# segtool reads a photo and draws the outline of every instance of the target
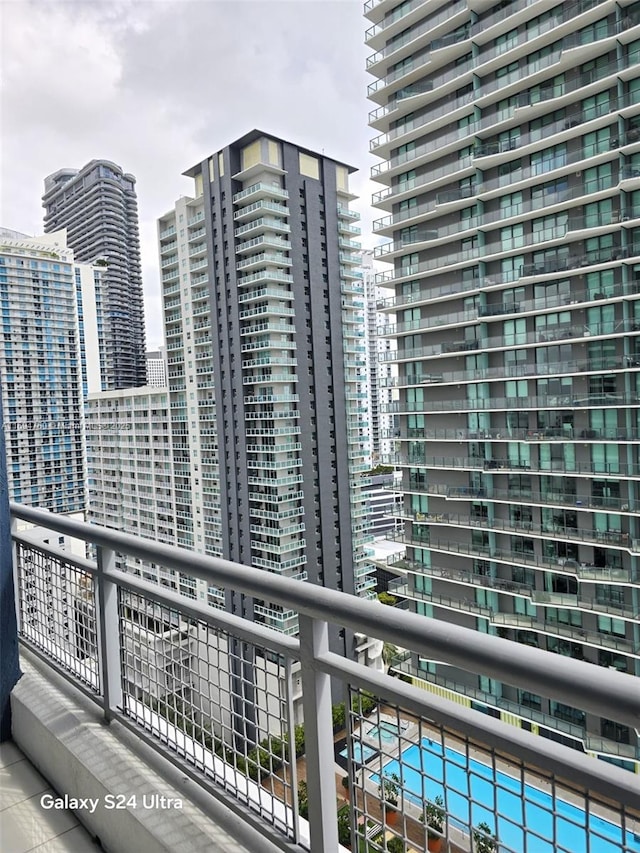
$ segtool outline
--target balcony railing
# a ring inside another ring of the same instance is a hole
[[[446,853],[469,850],[479,823],[486,823],[501,853],[540,849],[640,851],[640,792],[635,774],[472,709],[437,689],[421,689],[330,651],[329,637],[343,628],[355,634],[357,648],[369,647],[371,637],[410,651],[421,660],[438,661],[471,674],[471,684],[479,674],[635,729],[640,729],[640,692],[632,676],[546,652],[263,571],[72,520],[43,511],[12,504],[15,578],[20,639],[52,669],[88,695],[108,720],[119,720],[170,759],[205,791],[223,791],[237,802],[236,820],[263,822],[266,837],[280,837],[282,849],[332,853],[348,842],[355,851],[367,835],[370,850],[383,850],[395,836],[416,851],[426,851],[428,834],[442,838]],[[215,588],[262,602],[259,606],[299,620],[299,637],[288,636],[115,569],[116,554],[129,555]],[[18,531],[19,521],[45,528],[48,540],[66,536],[94,546],[97,563],[47,543],[33,529]],[[336,812],[336,786],[341,774],[347,776],[351,798]],[[334,701],[346,698],[346,708],[332,705],[332,684],[343,686]],[[342,741],[334,744],[333,724],[345,729]],[[304,754],[306,795],[298,784]],[[535,821],[524,804],[535,796]],[[474,774],[484,779],[483,786],[468,786]],[[294,725],[301,712],[305,731]],[[517,717],[517,705],[504,719]]]

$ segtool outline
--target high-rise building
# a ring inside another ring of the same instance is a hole
[[[103,373],[103,390],[141,386],[146,384],[145,334],[137,204],[135,178],[110,161],[93,160],[81,169],[62,169],[46,177],[43,204],[45,211],[44,225],[46,233],[66,228],[68,244],[74,251],[76,260],[83,262],[99,261],[104,267],[101,292],[97,295],[102,316],[98,340]]]
[[[402,468],[406,551],[404,594],[417,612],[592,663],[629,673],[640,676],[640,181],[640,4],[610,2],[473,4],[468,2],[374,0],[366,5],[370,58],[373,141],[370,149],[381,158],[371,174],[383,186],[372,201],[386,213],[373,228],[392,240],[375,252],[394,266],[377,280],[392,290],[385,307],[397,317],[382,332],[399,346],[389,358],[398,363],[400,436],[390,461]],[[573,746],[638,768],[638,733],[566,704],[431,661],[414,659],[409,668],[423,686]]]
[[[143,387],[90,394],[86,402],[86,434],[89,495],[88,517],[91,522],[168,544],[177,545],[173,483],[169,404],[166,388]],[[146,579],[176,588],[172,573],[160,566],[150,566],[132,558],[126,563],[118,556],[117,566],[140,574]]]
[[[146,353],[147,376],[147,385],[155,387],[166,387],[167,383],[166,356],[166,351],[164,347],[160,347],[160,349],[156,351]]]
[[[369,419],[372,461],[372,467],[380,463],[381,455],[390,452],[397,421],[397,417],[389,406],[394,399],[397,383],[396,379],[397,371],[396,364],[389,359],[389,352],[395,348],[395,341],[389,338],[382,338],[377,333],[379,326],[389,321],[389,315],[378,310],[380,303],[384,304],[386,294],[385,290],[377,285],[373,250],[367,250],[362,252],[362,264],[365,312],[365,333],[367,352],[368,395],[370,412]]]
[[[358,270],[357,214],[350,210],[349,166],[255,130],[187,171],[194,182],[194,198],[182,198],[158,221],[174,459],[178,544],[285,575],[368,597],[376,583],[370,558],[364,471],[368,468],[366,377],[362,300],[362,272]],[[209,590],[209,602],[249,616],[288,633],[297,632],[297,615],[260,600],[248,605],[234,590]]]
[[[95,340],[98,323],[94,314],[84,312],[83,305],[95,302],[95,288],[99,286],[101,272],[99,267],[74,263],[73,251],[66,246],[64,232],[33,238],[3,229],[0,233],[0,296],[3,336],[0,346],[0,365],[10,498],[17,502],[65,513],[84,511],[86,502],[84,436],[82,405],[84,391],[99,381],[99,369],[91,342]]]

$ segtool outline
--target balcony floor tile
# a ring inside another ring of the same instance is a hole
[[[0,850],[4,853],[26,853],[35,850],[45,853],[96,853],[99,849],[71,812],[59,810],[45,810],[40,803],[42,794],[47,793],[56,796],[43,778],[11,741],[0,744]]]
[[[25,756],[12,741],[5,741],[0,744],[0,768],[7,767],[13,763],[25,760]]]
[[[50,786],[33,767],[28,760],[24,759],[15,762],[4,768],[0,769],[0,812],[3,812],[13,806],[38,794],[44,793]]]
[[[102,849],[97,843],[93,842],[84,829],[78,825],[33,849],[33,853],[99,853]]]

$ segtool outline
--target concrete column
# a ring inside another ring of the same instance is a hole
[[[6,461],[2,399],[0,394],[0,741],[9,739],[11,735],[10,696],[11,691],[21,675],[19,667],[17,626],[15,602],[10,524],[8,484]]]

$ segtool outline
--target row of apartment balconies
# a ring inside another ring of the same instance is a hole
[[[489,40],[482,45],[472,27],[464,26],[451,30],[441,38],[430,41],[422,40],[422,46],[418,50],[414,40],[413,48],[402,62],[391,63],[393,70],[368,87],[368,95],[371,100],[380,100],[385,89],[395,83],[404,82],[404,87],[393,92],[397,96],[414,91],[406,85],[417,81],[429,83],[438,79],[432,72],[447,64],[458,64],[462,66],[461,81],[467,66],[459,60],[473,51],[472,67],[478,77],[499,71],[523,56],[522,45],[537,44],[540,48],[554,46],[553,54],[541,57],[547,62],[541,62],[539,56],[524,67],[525,76],[530,76],[544,68],[548,62],[557,62],[559,57],[568,50],[584,47],[590,52],[589,45],[608,41],[637,25],[639,16],[632,13],[617,21],[610,19],[600,20],[597,30],[586,26],[583,30],[577,30],[575,21],[565,27],[570,19],[548,19],[533,29],[529,26],[521,28],[521,32],[511,31],[508,38],[496,42]],[[378,75],[389,67],[389,63],[381,63],[373,73]],[[600,51],[610,50],[617,45],[611,42],[599,45]],[[597,77],[593,75],[585,78],[585,85]],[[501,74],[500,79],[506,79],[508,86],[509,74]],[[425,75],[424,71],[431,71],[431,75]],[[573,67],[580,64],[576,61]]]
[[[469,138],[475,134],[493,130],[494,134],[498,134],[501,127],[516,120],[516,107],[511,107],[485,117],[463,127],[438,133],[435,126],[428,142],[412,145],[371,168],[371,179],[383,182],[391,181],[395,175],[431,162],[435,149],[441,158],[459,149],[468,148]],[[600,128],[612,108],[596,107],[593,111],[573,112],[575,105],[570,93],[564,100],[558,96],[559,103],[546,105],[543,100],[537,102],[537,111],[543,118],[545,110],[557,111],[563,108],[571,110],[566,120],[557,126],[556,131],[565,142],[575,138],[574,126],[591,121],[592,128]],[[489,192],[536,175],[522,167],[518,170],[486,180],[474,190],[458,190],[458,195],[451,194],[438,197],[439,204]],[[439,183],[451,183],[452,178],[461,177],[464,170],[473,170],[474,158],[466,155],[454,163],[435,169],[414,179],[416,188],[426,182],[433,188]],[[373,206],[389,207],[383,203],[389,195],[399,195],[406,191],[401,183],[373,195]],[[633,132],[635,125],[634,121],[626,127],[627,133],[621,136],[619,127],[610,139],[618,139],[618,145],[610,148],[611,152],[616,151],[620,144],[628,145],[636,142]],[[615,105],[620,110],[633,106],[637,102],[634,94],[616,96]],[[580,160],[580,151],[573,151],[571,157],[574,164]],[[510,150],[506,143],[503,151],[498,152],[501,161],[505,159],[502,155]],[[509,128],[510,140],[518,132],[515,128]],[[491,164],[485,161],[481,165],[486,169]],[[528,106],[523,95],[522,107]],[[548,137],[541,135],[540,140],[546,140],[548,145]],[[420,125],[427,133],[426,125]]]
[[[573,293],[570,288],[573,275],[584,276],[584,270],[571,268],[567,270],[568,278],[561,281],[545,280],[543,286],[551,291],[549,295],[535,297],[527,300],[510,298],[505,302],[482,304],[477,307],[478,319],[498,314],[521,313],[514,308],[524,306],[523,311],[543,311],[548,308],[564,307],[591,301],[606,300],[616,301],[623,296],[635,296],[639,291],[640,282],[635,273],[625,266],[612,269],[613,281],[602,289],[594,287],[584,290],[581,284]],[[376,306],[379,312],[396,310],[405,306],[427,305],[435,300],[439,303],[457,299],[463,295],[478,296],[496,294],[501,297],[500,291],[512,289],[505,286],[519,281],[525,272],[525,266],[505,272],[488,275],[476,275],[470,279],[448,284],[432,286],[432,282],[417,292],[388,297],[377,301]],[[563,272],[568,259],[560,259],[534,264],[538,274],[542,275]],[[620,284],[621,272],[625,272],[626,282]],[[600,263],[601,253],[596,253],[595,262]],[[385,360],[385,354],[379,354],[379,360]],[[526,271],[532,269],[530,264]],[[557,292],[553,292],[557,285]]]
[[[579,185],[569,187],[569,182],[565,179],[566,186],[531,199],[514,203],[508,207],[502,206],[436,229],[428,229],[429,220],[443,215],[442,207],[448,203],[448,196],[439,196],[400,210],[373,223],[374,233],[389,235],[400,225],[407,228],[417,222],[425,228],[421,241],[439,238],[462,236],[465,232],[482,233],[483,227],[498,223],[502,226],[524,222],[527,214],[543,212],[546,217],[558,206],[560,213],[570,213],[584,203],[611,199],[611,210],[599,214],[567,217],[565,223],[566,233],[577,230],[588,230],[613,224],[626,223],[640,214],[632,208],[624,209],[624,194],[614,210],[622,182],[632,178],[634,169],[624,166],[618,167],[614,161],[615,170],[607,178],[586,179]],[[432,173],[393,187],[383,195],[381,205],[388,207],[402,195],[408,196],[429,182]],[[457,164],[451,164],[436,171],[443,177],[455,170]],[[376,256],[383,257],[393,251],[383,246]],[[478,181],[473,188],[480,194],[483,185]],[[574,207],[568,207],[566,202],[575,202]],[[463,169],[470,173],[468,163]]]
[[[411,475],[407,486],[401,487],[391,486],[390,491],[414,492],[437,497],[443,497],[449,500],[514,503],[528,503],[532,505],[570,507],[585,511],[625,513],[630,511],[629,498],[599,494],[588,495],[576,492],[576,484],[581,481],[563,479],[560,489],[542,481],[541,492],[533,492],[531,486],[531,478],[527,472],[522,472],[513,478],[516,482],[510,482],[507,489],[495,487],[487,482],[477,486],[468,486],[448,485],[429,482],[423,475]],[[553,472],[547,472],[543,477],[558,478]],[[608,476],[603,473],[602,478]]]
[[[415,347],[381,353],[381,361],[404,361],[417,358],[424,358],[460,352],[486,351],[507,349],[535,344],[552,344],[560,341],[567,345],[572,341],[583,343],[585,338],[597,339],[601,337],[621,339],[623,336],[640,331],[640,323],[634,319],[619,321],[614,332],[608,331],[607,324],[596,323],[579,326],[564,324],[546,327],[544,331],[535,331],[500,335],[492,337],[478,336],[421,347]],[[385,328],[385,333],[391,337],[394,333]],[[633,361],[636,352],[629,352],[629,356]]]
[[[441,206],[476,195],[480,197],[502,187],[503,178],[484,179],[483,174],[476,174],[475,158],[489,156],[488,149],[476,147],[474,156],[463,156],[440,167],[432,168],[418,176],[403,180],[373,195],[373,205],[388,209],[393,204],[418,193],[436,188],[439,183],[451,185],[452,181],[464,177],[473,177],[473,187],[466,190],[466,196],[459,191],[452,196],[448,191],[414,206],[374,222],[374,231],[382,234],[394,225],[418,217],[422,218],[436,212]],[[633,178],[637,170],[627,163],[619,164],[619,155],[612,153],[611,158],[613,163],[618,156],[618,168],[606,179],[585,180],[582,184],[553,192],[545,193],[543,197],[485,214],[485,221],[492,221],[489,217],[508,218],[600,192],[616,187],[622,182]],[[568,141],[575,136],[574,127],[580,123],[592,120],[595,116],[582,112],[566,119],[555,122],[529,134],[531,141],[538,141],[548,145],[548,138],[552,133],[573,132],[565,137]],[[626,133],[619,134],[617,126],[608,144],[608,152],[617,152],[619,148],[640,142],[640,131],[634,123]],[[518,127],[510,132],[514,135],[507,140],[487,144],[498,148],[494,153],[499,154],[515,150],[522,144]],[[509,173],[509,183],[516,183],[544,175],[537,168],[521,167]],[[432,143],[414,148],[413,153],[417,157],[432,151]],[[581,157],[580,150],[569,153],[565,161],[573,166]],[[620,152],[626,158],[630,153]],[[448,141],[444,138],[436,141]]]
[[[574,312],[582,311],[586,302],[622,305],[623,312],[627,305],[622,299],[632,302],[638,299],[639,291],[638,284],[634,281],[622,286],[608,287],[602,290],[592,289],[588,291],[557,293],[553,281],[549,285],[550,295],[526,299],[523,288],[515,298],[512,287],[506,290],[510,301],[477,305],[463,311],[435,314],[429,311],[429,316],[378,327],[377,334],[382,337],[389,337],[408,332],[422,331],[452,326],[457,328],[464,325],[481,323],[485,328],[492,323],[505,321],[505,315],[517,314],[524,318],[534,316],[539,329],[542,324],[537,318],[553,311],[553,315],[536,340],[556,340],[575,336],[566,334],[572,331],[571,321],[576,319]],[[612,333],[620,329],[636,331],[624,324],[626,318],[614,316],[610,323]],[[411,305],[418,309],[422,304],[434,301],[431,292],[425,292],[423,296],[416,294]],[[588,323],[583,326],[583,333],[602,334],[603,323]],[[558,308],[562,308],[561,321],[555,322]],[[637,306],[630,304],[628,310],[633,312]],[[497,296],[503,295],[498,291]]]
[[[601,582],[614,585],[626,585],[635,588],[639,579],[638,570],[631,568],[626,568],[609,555],[609,561],[597,565],[583,561],[562,558],[557,556],[499,547],[472,541],[466,542],[447,540],[434,540],[427,531],[418,535],[414,533],[401,533],[387,534],[387,539],[416,548],[429,549],[432,555],[438,553],[456,557],[456,561],[461,557],[477,559],[509,568],[522,568],[573,576],[579,581],[591,583]],[[422,564],[410,561],[408,565],[397,558],[391,563],[398,568],[405,568],[410,564],[417,571],[416,567],[422,565],[421,571],[429,573],[429,569]]]
[[[535,616],[500,611],[498,607],[472,600],[416,589],[406,583],[394,586],[394,594],[417,601],[421,601],[444,609],[473,614],[485,618],[492,626],[507,626],[541,633],[548,637],[570,638],[580,644],[615,650],[630,655],[640,655],[640,643],[621,635],[616,635],[603,631],[586,630],[561,624],[556,618],[539,619]],[[526,593],[512,589],[507,592],[506,587],[498,590],[498,594],[527,599],[536,607],[544,607],[548,616],[554,612],[552,608],[569,609],[580,608],[595,614],[606,614],[616,619],[635,622],[640,612],[639,607],[618,608],[568,595],[555,595],[551,593],[530,591]]]
[[[504,274],[502,279],[514,281],[536,276],[567,272],[589,266],[594,266],[622,260],[635,259],[640,255],[640,243],[633,242],[626,245],[615,245],[574,254],[570,253],[573,246],[559,245],[558,250],[552,258],[525,264]],[[441,274],[442,268],[456,266],[460,264],[489,263],[493,260],[485,249],[490,248],[496,259],[506,254],[505,250],[498,250],[498,243],[490,247],[475,247],[468,249],[462,249],[456,253],[402,266],[394,271],[376,275],[375,284],[387,287],[415,277],[418,273],[424,278],[426,273]],[[470,289],[479,287],[479,283],[475,280],[469,284]],[[448,292],[454,292],[455,288],[451,287]]]
[[[414,101],[418,95],[436,90],[442,96],[444,84],[455,78],[458,90],[472,81],[471,75],[465,80],[467,73],[473,71],[478,97],[490,93],[500,86],[508,86],[511,80],[508,74],[482,84],[482,75],[489,75],[522,57],[522,44],[535,42],[543,46],[549,39],[537,39],[546,32],[552,35],[555,49],[553,54],[529,63],[517,72],[522,77],[531,75],[552,64],[559,62],[565,52],[594,43],[593,35],[574,31],[573,26],[563,27],[564,21],[549,19],[534,32],[528,28],[497,44],[490,42],[480,47],[468,30],[458,30],[432,42],[406,59],[400,66],[368,86],[368,95],[373,101],[388,95],[387,89],[396,83],[390,104],[369,114],[371,126],[397,108],[402,99],[409,97]],[[623,21],[608,21],[597,29],[596,42],[611,39],[636,25],[639,18],[627,16]],[[452,71],[434,73],[440,64],[452,64],[450,51],[436,55],[438,50],[455,45],[460,56],[476,48],[473,57],[466,61],[457,61]],[[584,86],[593,81],[593,75],[581,74]],[[600,46],[610,49],[614,44]],[[499,63],[491,62],[498,57]],[[396,87],[403,82],[404,88]],[[455,72],[459,72],[456,80]]]
[[[628,464],[621,462],[609,463],[560,460],[554,459],[536,461],[529,460],[525,463],[504,458],[456,457],[431,457],[414,451],[408,454],[394,453],[381,455],[381,463],[398,467],[422,467],[434,470],[480,470],[490,472],[495,476],[501,473],[524,472],[535,474],[563,474],[571,476],[592,476],[590,475],[614,476],[619,479],[635,478],[640,476],[640,461]]]
[[[405,510],[392,510],[390,514],[395,518],[409,520],[414,523],[429,525],[429,529],[442,527],[447,528],[482,530],[493,532],[503,532],[543,539],[543,543],[557,539],[563,541],[576,541],[591,544],[616,548],[627,551],[633,555],[640,552],[640,539],[633,539],[628,532],[622,532],[622,516],[615,512],[615,522],[619,529],[580,528],[562,523],[545,522],[538,524],[520,519],[489,518],[467,513],[456,513],[412,512]],[[631,525],[636,515],[627,506],[625,524]]]
[[[492,367],[479,367],[473,370],[451,371],[443,373],[406,373],[400,376],[383,377],[379,382],[380,388],[409,388],[433,384],[444,385],[499,381],[509,379],[528,378],[532,379],[566,375],[571,376],[586,373],[599,373],[605,370],[609,373],[620,374],[620,372],[640,367],[640,352],[634,351],[631,355],[611,356],[603,358],[594,358],[584,361],[555,362],[539,364],[511,364]],[[405,358],[409,358],[406,351],[401,350],[394,352],[394,361],[401,361]],[[408,361],[406,367],[412,367]]]
[[[375,256],[389,260],[410,252],[423,250],[431,242],[438,241],[438,246],[443,246],[447,242],[453,242],[470,237],[483,241],[478,248],[484,255],[495,255],[503,253],[510,248],[516,248],[502,238],[503,230],[507,223],[500,215],[503,211],[496,211],[486,216],[471,217],[449,225],[436,228],[429,228],[429,223],[421,221],[420,230],[416,230],[410,236],[376,247],[374,251]],[[611,232],[611,226],[619,226],[621,222],[624,229],[637,227],[640,209],[629,208],[613,209],[592,214],[588,212],[577,216],[569,216],[564,212],[557,214],[558,224],[536,229],[536,221],[523,223],[523,232],[517,242],[517,247],[522,250],[542,244],[546,247],[577,232],[589,232],[588,236]],[[494,231],[484,232],[483,226],[491,224],[498,226]],[[499,233],[501,237],[500,241],[484,242]],[[524,233],[524,224],[527,228],[528,233]]]
[[[585,391],[585,394],[553,394],[549,395],[477,398],[468,400],[460,399],[429,399],[427,403],[423,401],[396,401],[381,405],[379,410],[384,413],[402,414],[411,413],[423,413],[427,404],[429,412],[463,412],[525,410],[544,410],[570,408],[599,408],[640,406],[640,397],[635,393],[590,393]]]
[[[502,595],[518,596],[528,598],[532,604],[547,607],[557,606],[562,609],[583,609],[597,614],[602,613],[634,621],[640,611],[640,605],[633,602],[633,589],[621,585],[601,584],[597,578],[591,577],[587,580],[579,576],[572,575],[577,592],[572,594],[536,589],[536,583],[553,583],[564,576],[556,571],[549,573],[544,570],[538,575],[534,574],[527,583],[514,580],[512,576],[499,578],[488,571],[484,573],[429,565],[427,570],[424,565],[402,559],[401,564],[404,571],[408,572],[408,577],[395,580],[390,583],[389,590],[394,594],[407,596],[425,578],[425,570],[430,578],[443,580],[463,587],[480,588]],[[596,597],[582,592],[580,588],[585,585],[596,586]],[[605,567],[581,567],[581,571],[597,570],[606,571]],[[613,595],[611,589],[622,591],[622,595]],[[527,571],[535,574],[536,567],[530,567]]]

